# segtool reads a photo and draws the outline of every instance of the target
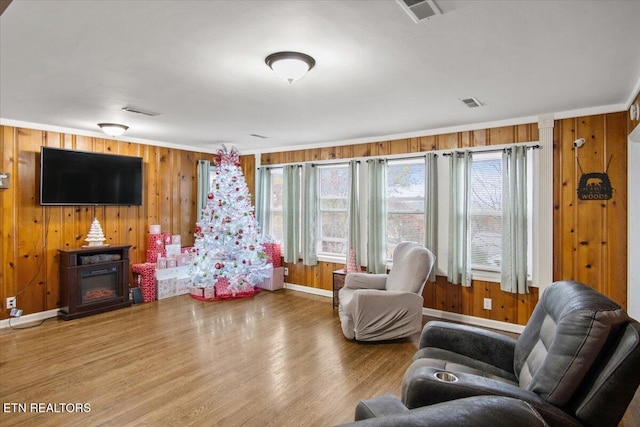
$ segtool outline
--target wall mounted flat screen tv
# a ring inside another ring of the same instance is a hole
[[[143,181],[143,158],[137,157],[87,152],[46,147],[41,147],[40,205],[107,205],[138,206],[142,205]]]

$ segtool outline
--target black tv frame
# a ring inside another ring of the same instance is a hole
[[[40,153],[40,204],[44,206],[141,206],[143,202],[144,172],[143,159],[139,157],[114,154],[101,153],[42,146]]]

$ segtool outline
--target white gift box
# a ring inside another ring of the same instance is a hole
[[[169,258],[174,258],[181,253],[181,248],[180,244],[167,244],[169,245],[165,245],[166,257]]]
[[[169,279],[157,280],[157,298],[158,300],[175,296],[176,294],[176,278],[170,278]]]

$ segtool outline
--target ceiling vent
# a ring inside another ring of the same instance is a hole
[[[470,108],[473,108],[482,106],[482,105],[476,98],[470,97],[472,98],[461,99],[462,102]]]
[[[436,4],[434,0],[396,0],[406,13],[411,17],[413,21],[417,23],[423,20],[428,19],[436,15],[441,15],[442,13]]]
[[[160,113],[156,113],[147,111],[140,110],[133,107],[125,107],[121,110],[129,112],[143,115],[152,117],[160,115]]]

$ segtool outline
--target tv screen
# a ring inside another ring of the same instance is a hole
[[[137,206],[142,205],[142,193],[143,183],[142,158],[136,157],[69,150],[47,147],[41,147],[40,205],[122,205]]]

